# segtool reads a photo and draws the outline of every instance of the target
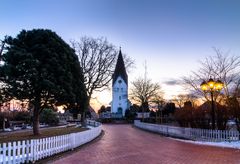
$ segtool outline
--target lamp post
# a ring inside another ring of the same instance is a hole
[[[211,97],[211,105],[212,111],[211,109],[212,121],[212,129],[215,130],[215,115],[214,100],[213,101],[214,92],[218,92],[222,90],[220,89],[222,89],[224,85],[223,82],[219,81],[221,80],[214,81],[211,77],[207,82],[205,81],[202,82],[200,86],[203,91],[206,92],[210,93]]]

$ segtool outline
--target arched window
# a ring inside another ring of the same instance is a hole
[[[117,113],[122,114],[122,109],[123,108],[119,107]]]

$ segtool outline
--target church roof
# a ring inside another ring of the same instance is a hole
[[[112,75],[113,80],[113,84],[114,84],[118,77],[121,76],[121,78],[126,82],[124,83],[128,84],[128,75],[127,75],[124,62],[121,50],[120,49],[119,53],[116,66],[113,76]]]

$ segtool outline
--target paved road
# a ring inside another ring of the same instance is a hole
[[[106,164],[110,163],[119,164],[213,164],[240,164],[240,152],[239,150],[206,146],[197,145],[183,142],[160,136],[156,134],[151,133],[134,128],[130,125],[104,125],[103,128],[106,134],[98,141],[83,147],[77,152],[62,158],[53,162],[56,164],[75,164],[79,163],[86,164]]]

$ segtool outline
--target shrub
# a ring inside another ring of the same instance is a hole
[[[59,122],[59,118],[58,118],[56,113],[52,111],[54,110],[50,109],[45,109],[41,112],[40,117],[40,122],[43,123],[50,125],[57,125]]]

